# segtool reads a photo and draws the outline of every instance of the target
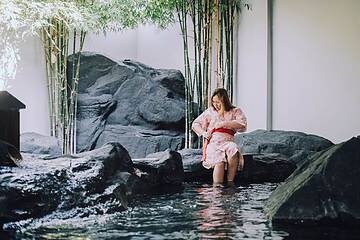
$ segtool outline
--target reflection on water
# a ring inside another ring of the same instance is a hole
[[[198,212],[194,213],[198,217],[200,238],[223,238],[232,235],[237,225],[242,225],[241,221],[237,221],[236,216],[233,211],[236,210],[233,206],[234,202],[229,202],[229,197],[236,192],[238,192],[238,189],[232,188],[223,189],[222,187],[218,186],[211,187],[201,187],[196,190],[198,194],[197,197],[197,201],[201,207]],[[226,207],[223,205],[226,204]]]
[[[252,193],[253,187],[249,185],[247,188],[239,187],[230,187],[226,188],[217,186],[206,186],[197,188],[197,201],[199,204],[199,210],[195,213],[198,217],[199,227],[198,229],[200,238],[207,239],[216,238],[263,238],[266,236],[271,236],[268,223],[261,211],[262,209],[263,200],[267,199],[270,191],[270,186],[263,188],[265,186],[258,186],[257,197]],[[251,206],[250,204],[246,201],[251,201]]]
[[[13,237],[19,239],[45,238],[50,239],[107,239],[122,238],[129,239],[133,238],[140,239],[245,239],[281,239],[288,234],[281,231],[272,231],[270,224],[262,212],[263,204],[275,187],[275,184],[256,184],[245,186],[214,186],[207,184],[190,183],[185,185],[183,191],[173,194],[168,194],[152,197],[144,197],[133,202],[129,209],[123,212],[100,214],[100,209],[110,208],[110,206],[100,205],[95,207],[96,209],[76,209],[66,212],[57,212],[39,219],[22,221],[6,225],[7,230],[17,229],[17,233]]]
[[[127,211],[110,213],[105,209],[111,209],[113,203],[108,203],[85,209],[73,209],[67,212],[57,212],[39,219],[31,219],[5,225],[8,231],[0,233],[0,239],[10,238],[17,239],[151,239],[286,239],[296,239],[297,233],[289,234],[282,230],[275,231],[262,212],[264,202],[277,184],[253,184],[245,186],[213,186],[208,184],[186,183],[182,192],[151,197],[145,197],[135,200]],[[312,238],[311,231],[306,235],[306,239],[320,239],[320,235]],[[289,229],[290,233],[295,229]]]

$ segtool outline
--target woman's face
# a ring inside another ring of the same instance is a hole
[[[224,104],[221,98],[219,98],[216,94],[212,99],[212,103],[214,107],[216,110],[217,111],[223,110],[224,108]]]

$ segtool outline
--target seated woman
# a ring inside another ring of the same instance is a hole
[[[213,92],[211,99],[211,106],[195,119],[192,124],[192,130],[199,136],[204,136],[203,159],[203,166],[208,169],[213,168],[213,183],[224,183],[224,172],[227,166],[227,179],[228,183],[232,183],[235,177],[238,168],[243,170],[244,160],[239,147],[234,141],[234,136],[236,132],[242,132],[246,131],[247,125],[247,121],[245,116],[241,109],[236,107],[231,104],[226,90],[222,88],[218,88]]]

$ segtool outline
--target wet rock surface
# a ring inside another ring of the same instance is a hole
[[[133,159],[134,168],[138,169],[139,175],[144,182],[151,184],[153,188],[160,188],[167,185],[181,185],[184,180],[184,173],[183,164],[181,156],[178,152],[167,149],[166,151],[160,152],[155,153],[147,155],[146,158],[137,159]]]
[[[341,224],[346,225],[359,225],[360,221],[360,138],[353,138],[345,142],[335,145],[328,149],[317,153],[308,159],[282,184],[272,193],[265,206],[265,211],[272,221],[277,224],[293,224],[316,225],[322,224],[326,225],[333,224],[337,225]]]
[[[25,156],[19,168],[0,168],[0,196],[2,197],[0,205],[1,213],[1,222],[5,222],[41,216],[59,208],[64,210],[75,207],[87,206],[88,197],[94,194],[102,193],[106,187],[106,181],[117,171],[133,171],[130,158],[125,149],[118,144],[114,143],[93,151],[69,156],[64,156],[56,158],[39,158],[39,155],[31,155]]]
[[[52,157],[36,154],[25,154],[19,168],[0,167],[0,224],[10,222],[39,217],[49,214],[60,214],[64,212],[75,214],[75,208],[77,213],[86,214],[90,208],[99,214],[103,212],[121,211],[127,208],[129,200],[139,194],[152,194],[157,187],[164,185],[181,185],[183,173],[181,158],[177,152],[170,152],[151,166],[152,162],[141,163],[138,168],[134,165],[126,149],[118,143],[109,143],[98,149],[73,155],[65,155],[58,157]]]

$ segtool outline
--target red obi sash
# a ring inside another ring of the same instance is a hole
[[[224,128],[216,128],[218,129],[214,129],[211,131],[211,135],[212,134],[216,132],[226,133],[231,135],[234,136],[236,132],[230,129]],[[202,152],[202,161],[205,161],[206,159],[206,149],[208,144],[210,140],[211,139],[205,139],[204,142]]]

